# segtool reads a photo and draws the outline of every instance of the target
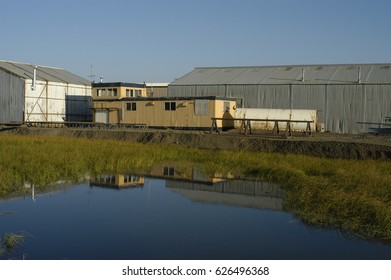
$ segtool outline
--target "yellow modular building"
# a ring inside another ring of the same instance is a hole
[[[90,185],[106,187],[120,188],[133,187],[143,186],[144,184],[144,178],[145,177],[131,174],[101,174],[101,175],[91,178],[90,183]]]
[[[135,97],[147,97],[147,88],[145,84],[130,83],[116,82],[105,83],[101,82],[101,83],[92,83],[93,93],[93,100],[116,100],[124,98]]]
[[[146,88],[146,93],[148,97],[167,97],[168,95],[168,83],[147,83],[145,84]]]
[[[136,125],[160,128],[185,128],[210,129],[211,125],[211,118],[223,118],[226,120],[218,120],[217,125],[223,129],[234,128],[234,122],[226,119],[233,119],[237,99],[211,96],[207,97],[144,97],[146,93],[145,89],[139,84],[113,83],[99,83],[93,85],[93,101],[94,121],[121,126],[129,126]],[[130,95],[133,89],[133,97]]]

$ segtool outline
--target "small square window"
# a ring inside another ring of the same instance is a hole
[[[172,167],[164,167],[163,170],[163,175],[166,176],[173,176],[175,175],[174,168]]]
[[[165,111],[170,110],[170,102],[165,102],[164,104],[165,106],[165,110],[167,110]]]
[[[127,103],[127,111],[136,111],[136,102],[130,102],[132,103]]]
[[[165,110],[168,111],[175,111],[176,109],[176,102],[165,102]]]
[[[107,95],[106,94],[106,90],[104,89],[98,89],[97,92],[97,96],[100,97]]]

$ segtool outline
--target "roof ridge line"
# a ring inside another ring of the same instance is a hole
[[[390,63],[348,63],[334,64],[336,63],[330,64],[307,64],[297,65],[293,64],[289,65],[266,65],[260,66],[258,65],[248,66],[204,66],[206,67],[201,66],[195,67],[194,70],[199,69],[214,69],[241,68],[261,68],[282,67],[306,67],[327,66],[347,66],[374,65],[391,65],[391,61]]]

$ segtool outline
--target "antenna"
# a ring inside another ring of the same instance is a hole
[[[90,79],[90,80],[92,84],[95,80],[95,76],[97,76],[93,74],[93,66],[91,63],[90,68],[90,75],[88,76]]]

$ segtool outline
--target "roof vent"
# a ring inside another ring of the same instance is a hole
[[[305,80],[305,70],[306,69],[302,68],[302,74],[301,81],[304,82]]]

